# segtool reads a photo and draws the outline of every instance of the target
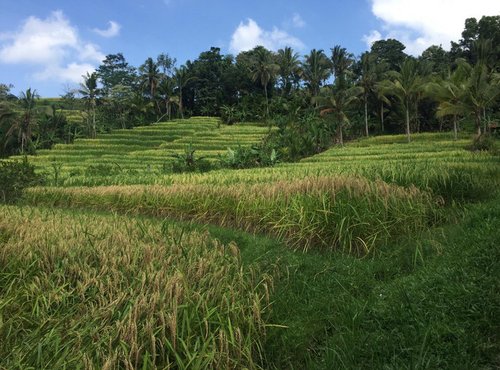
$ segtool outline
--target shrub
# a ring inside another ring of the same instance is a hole
[[[266,167],[275,165],[278,161],[278,156],[276,150],[271,148],[267,148],[263,146],[259,146],[245,147],[239,146],[235,149],[228,148],[224,156],[220,156],[220,161],[221,167],[225,167],[229,168],[238,169],[258,167]]]
[[[473,139],[472,144],[468,147],[466,148],[472,151],[494,151],[496,147],[495,142],[495,141],[491,135],[487,134],[483,134],[479,136],[477,136]]]
[[[185,148],[184,153],[179,154],[177,153],[170,155],[175,159],[172,165],[172,172],[176,173],[191,172],[207,172],[213,169],[213,167],[211,163],[203,157],[196,157],[195,153],[196,151],[191,144]]]
[[[34,167],[33,165],[29,164],[25,157],[22,161],[0,161],[0,202],[7,203],[12,203],[21,197],[23,190],[27,187],[35,185],[39,185],[43,183],[43,178],[39,175],[35,174]]]

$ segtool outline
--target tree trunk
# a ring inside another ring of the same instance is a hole
[[[267,83],[266,85],[265,83],[264,88],[266,103],[266,119],[270,118],[269,117],[269,105],[268,98],[267,87]]]
[[[25,148],[24,150],[26,140],[25,139],[25,135],[24,131],[21,135],[21,154],[24,154],[25,152]]]
[[[384,125],[384,104],[382,101],[381,106],[381,112],[380,110],[381,118],[381,124],[382,134],[383,134],[385,130]]]
[[[181,118],[184,119],[183,108],[183,101],[182,103],[183,98],[182,89],[179,89],[179,109],[181,114]]]
[[[339,141],[341,146],[343,146],[343,126],[341,123],[339,126]]]
[[[364,107],[365,121],[365,131],[367,138],[369,135],[368,120],[367,103],[367,97],[365,97]]]
[[[478,137],[481,136],[481,116],[479,112],[476,112],[475,121],[476,121],[477,135]]]
[[[409,109],[410,108],[406,107],[406,132],[408,144],[411,140],[410,135],[410,124],[409,113]]]
[[[482,119],[484,123],[483,132],[486,133],[487,133],[488,129],[487,131],[487,124],[486,109],[487,108],[483,107],[483,112]]]
[[[454,140],[457,140],[458,135],[457,122],[457,116],[455,115],[453,115],[453,122],[454,136]]]
[[[96,136],[96,119],[95,108],[93,108],[92,115],[92,136],[95,140]]]

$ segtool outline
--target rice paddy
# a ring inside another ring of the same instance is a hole
[[[0,207],[0,368],[216,369],[251,368],[455,368],[459,362],[470,368],[492,365],[491,354],[500,347],[485,325],[499,309],[489,285],[499,283],[492,267],[486,280],[475,261],[497,261],[498,242],[492,227],[499,216],[495,207],[500,183],[499,155],[464,150],[471,139],[464,134],[455,142],[449,133],[415,135],[411,144],[402,136],[384,136],[360,140],[293,163],[279,163],[273,167],[238,170],[221,169],[203,173],[174,174],[163,171],[172,153],[181,153],[188,145],[214,162],[229,147],[257,144],[269,128],[250,124],[223,126],[213,118],[191,118],[105,134],[93,140],[78,140],[72,145],[60,145],[29,159],[49,180],[48,186],[29,188],[19,205]],[[470,295],[484,288],[480,307],[473,311],[459,305],[468,300],[459,271],[471,277]],[[486,215],[484,234],[475,239],[478,225],[474,212]],[[405,306],[399,293],[405,287],[419,298]],[[471,338],[457,329],[465,319]],[[442,290],[448,299],[438,300],[432,289]],[[457,262],[462,252],[465,259],[462,267]],[[457,315],[451,314],[453,306],[461,308]],[[443,345],[447,335],[453,346]],[[409,319],[406,309],[411,305],[412,315]],[[455,277],[447,282],[445,273]],[[439,327],[427,321],[430,316]],[[469,233],[455,231],[461,227]]]
[[[196,117],[188,120],[175,120],[132,129],[116,130],[109,134],[101,134],[95,139],[77,139],[72,145],[58,144],[49,150],[40,150],[37,155],[30,158],[31,162],[38,168],[46,171],[50,174],[54,165],[58,165],[62,182],[72,186],[80,175],[87,175],[91,166],[107,166],[114,167],[123,173],[138,172],[146,174],[164,172],[164,166],[173,161],[172,155],[182,153],[190,146],[194,149],[196,157],[205,157],[209,160],[214,161],[230,147],[247,146],[258,143],[268,131],[267,127],[250,124],[244,124],[233,126],[221,125],[216,118]]]

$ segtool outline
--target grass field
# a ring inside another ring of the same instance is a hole
[[[60,164],[57,185],[28,189],[21,204],[0,208],[0,343],[0,368],[175,368],[376,369],[493,368],[498,367],[500,299],[500,235],[496,232],[500,218],[500,161],[498,155],[464,150],[471,139],[465,135],[453,142],[451,134],[418,134],[409,145],[404,136],[385,136],[359,140],[298,162],[247,170],[217,170],[206,173],[167,174],[160,171],[169,154],[191,143],[197,150],[213,159],[228,146],[256,144],[269,129],[250,125],[220,126],[212,118],[195,118],[128,130],[119,130],[94,140],[81,140],[31,158],[37,169],[50,175],[55,163]],[[111,174],[95,174],[86,169],[95,164],[117,167]]]

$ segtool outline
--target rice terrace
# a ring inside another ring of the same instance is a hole
[[[182,64],[165,52],[144,60],[135,67],[120,53],[103,55],[92,37],[106,45],[125,35],[126,27],[110,20],[108,30],[71,24],[69,8],[42,15],[25,14],[0,42],[0,64],[11,75],[0,74],[0,313],[0,369],[499,369],[500,361],[500,7],[492,13],[484,1],[484,15],[460,18],[461,30],[449,47],[430,44],[416,53],[410,38],[404,43],[382,35],[354,53],[339,45],[308,50],[290,34],[313,26],[296,13],[281,27],[268,32],[249,18],[234,31],[227,53],[215,46]],[[18,67],[11,63],[33,63],[21,50],[38,50],[30,34],[48,42],[49,59],[61,65],[33,73],[33,87],[38,81],[42,87],[16,90]],[[81,50],[77,60],[92,66],[59,93],[50,86],[69,74],[62,58]],[[173,1],[154,5],[175,12],[192,4]],[[246,48],[237,44],[258,28],[259,39]],[[140,18],[156,11],[123,5]],[[56,29],[82,45],[70,46]],[[387,0],[372,0],[374,13]],[[391,4],[403,13],[407,0]],[[135,50],[127,43],[119,45],[132,55]],[[97,53],[100,58],[86,62],[88,53]],[[460,9],[466,3],[445,1]],[[195,40],[188,32],[182,41]],[[111,10],[102,4],[103,15]]]

